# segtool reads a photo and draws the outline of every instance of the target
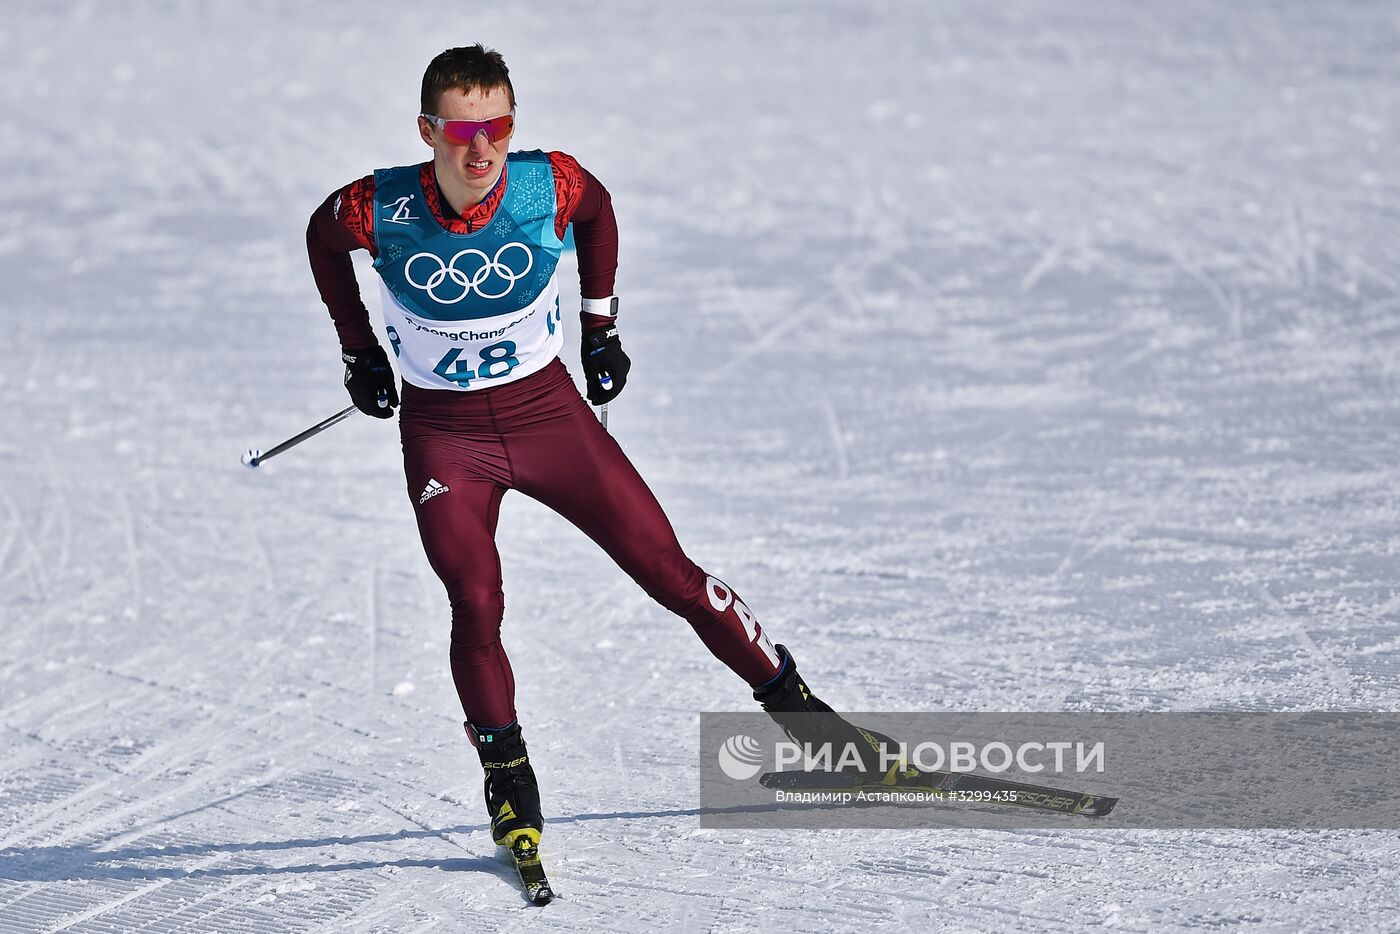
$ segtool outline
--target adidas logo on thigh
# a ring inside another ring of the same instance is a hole
[[[450,488],[435,479],[430,478],[419,499],[419,505],[426,503],[429,499],[442,493],[448,492]]]

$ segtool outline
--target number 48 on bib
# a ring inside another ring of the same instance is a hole
[[[436,365],[433,372],[447,381],[456,383],[465,388],[474,379],[488,379],[506,377],[519,363],[516,353],[516,344],[512,341],[504,340],[481,349],[478,354],[479,366],[474,368],[460,358],[465,349],[458,347],[451,348]]]

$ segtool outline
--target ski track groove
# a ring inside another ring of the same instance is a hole
[[[139,559],[139,549],[136,533],[136,521],[128,493],[123,490],[118,493],[115,498],[121,505],[121,527],[125,548],[125,555],[132,594],[132,605],[136,614],[132,622],[139,624],[144,617],[143,604],[145,598]]]
[[[89,603],[96,602],[110,610],[115,602],[110,600],[113,594],[128,591],[130,586],[119,576],[108,576],[100,579],[85,590],[45,600],[43,608],[33,617],[37,625],[44,625],[59,620]]]
[[[57,534],[58,545],[56,563],[56,571],[61,572],[68,572],[71,568],[72,542],[72,518],[73,510],[71,502],[66,498],[60,498],[54,511],[58,525]]]
[[[750,364],[752,358],[772,348],[780,339],[803,323],[802,316],[794,314],[786,316],[776,324],[771,326],[757,339],[746,343],[729,354],[724,364],[710,369],[707,373],[695,381],[701,385],[712,385],[726,381],[737,371]]]
[[[235,695],[220,695],[162,682],[143,676],[133,675],[100,665],[89,664],[84,666],[99,673],[183,698],[198,700],[222,709],[238,708],[252,715],[278,715],[323,723],[365,739],[379,739],[380,735],[372,730],[339,720],[316,709],[315,704],[332,691],[347,694],[353,701],[363,701],[363,692],[319,678],[310,679],[325,689],[316,693],[305,691],[294,701],[282,700],[271,707],[257,705],[240,699]],[[398,708],[420,717],[436,717],[454,724],[456,719],[409,705],[400,698],[391,698],[391,709]],[[394,721],[408,732],[411,725],[400,721]],[[94,706],[103,703],[99,700],[92,702]],[[250,690],[261,690],[253,686]]]
[[[316,750],[311,754],[317,758],[333,764],[341,769],[347,769],[397,786],[411,793],[414,798],[427,800],[440,807],[440,812],[450,812],[443,818],[452,822],[452,826],[460,826],[469,814],[475,813],[463,803],[446,796],[435,794],[395,776],[385,774],[372,768],[366,768],[363,764],[348,762],[343,759],[320,750]],[[417,824],[417,820],[392,808],[380,800],[381,805],[398,814],[404,819]],[[481,829],[490,826],[482,823]],[[432,829],[419,824],[425,830]]]
[[[1113,529],[1094,538],[1091,547],[1076,558],[1074,552],[1081,540],[1076,530],[1067,554],[1052,576],[1056,579],[1062,578],[1065,572],[1108,547],[1129,544],[1134,533],[1143,528],[1152,526],[1165,511],[1175,507],[1190,481],[1189,479],[1154,497],[1149,506],[1130,520],[1119,524]],[[1098,513],[1101,509],[1087,509],[1085,515]]]
[[[0,494],[16,531],[17,538],[24,551],[23,567],[29,572],[37,596],[40,601],[48,602],[49,588],[46,583],[43,572],[44,564],[37,545],[29,535],[21,514],[13,498],[7,491],[0,489]]]
[[[381,615],[380,586],[379,578],[382,570],[381,561],[377,552],[368,573],[368,599],[369,621],[367,663],[367,689],[372,695],[377,690],[378,655],[382,620]]]
[[[326,930],[340,932],[373,932],[377,930],[385,930],[377,927],[383,919],[394,915],[395,922],[393,926],[387,929],[396,932],[418,931],[417,932],[429,931],[441,925],[441,918],[430,918],[417,922],[417,926],[410,928],[404,928],[400,917],[406,906],[398,900],[386,900],[384,904],[375,909],[351,919],[339,919]],[[440,909],[444,904],[435,898],[431,890],[424,892],[425,886],[416,886],[413,894],[415,898],[431,898]],[[422,907],[415,903],[412,907]]]
[[[248,539],[253,543],[252,551],[255,555],[262,572],[262,584],[269,598],[276,594],[275,572],[269,549],[262,532],[249,518],[245,524]]]
[[[258,783],[208,802],[203,802],[175,813],[156,817],[142,825],[100,840],[93,845],[93,853],[111,852],[149,836],[182,819],[209,810],[217,810],[239,821],[234,813],[225,809],[225,805],[273,787],[282,780],[294,774],[290,768],[273,767],[266,772]],[[255,829],[262,829],[260,825],[254,825],[250,822],[242,821]]]
[[[410,703],[402,697],[389,694],[380,698],[383,706],[378,712],[381,716],[388,713],[413,715],[413,721],[393,720],[394,725],[401,727],[408,733],[421,732],[422,720],[429,718],[455,727],[454,733],[461,733],[461,718],[445,714],[440,711],[419,707]],[[308,696],[307,701],[322,698],[326,692],[336,692],[348,695],[352,703],[361,703],[365,700],[363,691],[319,677],[312,677],[310,681],[327,689],[323,694]],[[368,738],[378,738],[378,734],[332,719],[325,719],[326,722]],[[326,715],[312,714],[321,719]]]
[[[1018,285],[1018,291],[1024,296],[1029,294],[1042,277],[1055,269],[1060,263],[1065,247],[1064,240],[1056,239],[1049,244],[1034,264],[1024,275]]]
[[[1085,531],[1092,519],[1099,517],[1094,509],[1084,509],[1071,534],[1065,556],[1055,570],[1051,579],[1061,579],[1073,564],[1076,551]]]
[[[177,765],[189,762],[187,758],[177,754],[188,748],[207,748],[207,740],[239,731],[246,733],[251,726],[276,715],[269,711],[247,717],[218,729],[182,735],[176,740],[154,743],[139,754],[129,769],[115,772],[31,818],[25,829],[0,839],[0,848],[8,849],[38,837],[60,826],[64,818],[88,817],[88,823],[80,823],[45,839],[48,845],[69,841],[103,826],[149,808],[152,802],[170,800],[189,790],[200,788],[214,778],[236,773],[247,764],[243,761],[234,760],[194,774],[152,797],[141,798],[107,811],[98,818],[91,818],[92,811],[108,805],[106,799],[90,804],[94,798],[116,786],[126,786],[125,790],[138,787]],[[279,750],[296,745],[301,741],[293,736],[272,748]],[[73,813],[74,806],[88,804],[87,809]],[[265,755],[271,750],[263,749],[257,754]]]
[[[761,339],[762,333],[757,322],[757,316],[754,312],[754,303],[739,285],[734,270],[724,266],[717,274],[719,288],[727,300],[728,310],[732,311],[747,330],[751,339],[756,340]]]
[[[26,566],[21,558],[11,553],[22,550],[19,540],[20,530],[20,522],[12,521],[6,524],[3,542],[0,542],[0,569],[5,573],[0,573],[0,584],[4,584],[26,572]]]
[[[246,734],[248,727],[279,716],[280,711],[263,709],[171,686],[100,667],[92,667],[95,671],[179,696],[201,697],[229,709],[239,706],[250,713],[230,727],[213,720],[205,730],[182,736],[178,741],[149,745],[126,770],[109,769],[112,774],[30,818],[28,828],[19,833],[0,839],[0,847],[12,847],[33,837],[66,816],[75,802],[83,802],[113,786],[129,781],[135,786],[152,779],[170,766],[183,765],[189,760],[170,754],[188,746],[202,749],[209,735]],[[97,827],[138,811],[152,802],[173,800],[185,791],[216,781],[249,765],[248,760],[235,759],[190,775],[186,780],[152,798],[145,798],[105,815]],[[263,746],[256,754],[261,758],[302,744],[303,740],[293,735],[272,746]],[[368,738],[373,735],[327,720],[332,724]],[[45,739],[34,737],[41,745],[51,745]],[[150,770],[143,769],[144,763],[154,763]],[[60,840],[70,839],[71,833],[56,838]]]
[[[168,916],[147,922],[134,929],[140,931],[155,930],[177,932],[191,929],[181,919],[181,915],[196,914],[200,906],[213,901],[221,901],[235,904],[230,897],[239,890],[252,884],[258,879],[250,876],[234,879],[225,884],[212,887],[210,891],[204,893],[187,902],[182,902],[175,911],[171,912]],[[196,919],[190,918],[191,923]]]
[[[119,709],[120,703],[123,699],[95,695],[80,703],[67,703],[63,710],[65,722],[72,722],[84,713],[101,708]],[[59,695],[60,700],[64,691],[64,685],[57,685],[47,690],[37,693],[0,710],[0,716],[8,717],[21,714],[28,708],[36,707],[53,700],[53,695]],[[37,722],[36,727],[48,725],[53,715]],[[82,664],[81,667],[100,670],[100,666]]]
[[[398,818],[404,823],[427,833],[438,839],[442,840],[454,848],[466,854],[476,856],[480,855],[469,848],[458,843],[450,837],[446,831],[437,829],[418,819],[412,815],[389,804],[380,797],[372,798],[382,809]]]
[[[1354,686],[1351,676],[1336,663],[1325,650],[1320,647],[1307,630],[1302,620],[1279,601],[1265,585],[1259,584],[1255,590],[1265,602],[1276,611],[1280,619],[1294,636],[1296,642],[1315,663],[1322,673],[1333,686],[1341,690],[1352,691]]]
[[[848,479],[850,475],[848,446],[843,436],[842,426],[834,405],[828,393],[823,392],[818,395],[819,403],[833,448],[833,454],[837,468],[837,478],[843,480]]]
[[[20,738],[32,747],[36,747],[46,755],[61,758],[72,768],[93,767],[117,774],[118,770],[111,766],[63,748],[33,733],[8,723],[0,723],[0,728]]]
[[[73,805],[126,780],[144,781],[152,777],[142,775],[137,767],[122,772],[106,766],[113,773],[107,778],[51,805],[48,810],[32,818],[27,832],[0,840],[0,847],[9,848],[30,838],[65,818],[70,818]],[[155,801],[175,800],[188,790],[211,784],[246,767],[247,760],[233,760],[220,766],[195,773],[188,780],[153,797],[147,796],[139,801],[104,815],[100,823],[83,825],[83,830],[61,834],[57,840],[71,839],[73,834],[91,830],[150,806]],[[214,735],[244,733],[253,724],[276,717],[281,711],[263,709],[210,697],[225,707],[242,707],[252,713],[233,726],[217,731]],[[103,673],[180,695],[207,696],[98,667]],[[367,739],[376,739],[376,733],[345,724],[320,714],[311,714],[311,718],[334,726]],[[374,777],[393,782],[416,794],[425,796],[438,803],[452,806],[451,802],[425,792],[396,778],[371,771]],[[259,757],[267,757],[300,744],[301,740],[294,736],[258,750]],[[289,770],[275,767],[264,775],[258,787],[264,787],[290,774]],[[352,772],[358,768],[355,764],[327,755],[321,756]],[[142,753],[141,759],[150,758],[156,750],[164,754],[169,750],[151,748]],[[50,744],[38,737],[32,737],[48,748]],[[186,760],[168,760],[171,765],[180,764]],[[169,821],[161,819],[151,829]]]
[[[1400,594],[1397,594],[1373,611],[1374,618],[1379,622],[1383,622],[1385,617],[1400,610]]]
[[[33,890],[33,883],[15,883],[10,893],[0,900],[0,931],[16,930],[7,923],[5,911],[30,895]]]
[[[164,522],[159,520],[160,513],[156,511],[148,511],[141,514],[149,517],[143,526],[144,538],[147,543],[146,547],[136,552],[138,561],[141,557],[158,562],[169,574],[171,581],[185,581],[190,579],[191,575],[176,567],[166,555],[166,551],[153,540],[156,535],[162,536],[164,540],[168,542],[175,553],[187,557],[192,550],[187,536],[182,538]],[[217,552],[215,556],[218,560],[226,560],[226,555]],[[135,543],[135,532],[133,531],[133,547]],[[133,526],[135,521],[133,513]]]
[[[43,934],[58,934],[63,931],[67,931],[79,925],[121,908],[164,888],[174,882],[176,878],[162,878],[154,881],[147,885],[137,887],[133,891],[83,912],[76,917],[66,918],[59,924],[45,929]],[[195,870],[203,869],[228,859],[226,854],[218,853],[196,862]]]

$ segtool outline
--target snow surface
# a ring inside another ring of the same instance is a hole
[[[1400,315],[1400,186],[1400,13],[1394,3],[959,3],[470,4],[7,3],[0,31],[0,315],[0,931],[636,931],[1393,929],[1397,832],[1096,832],[1092,831],[700,832],[696,810],[697,711],[751,709],[745,688],[571,526],[522,497],[506,498],[500,536],[508,603],[505,633],[549,819],[545,848],[561,900],[529,910],[483,829],[479,766],[464,737],[446,662],[447,603],[418,546],[392,425],[355,418],[252,472],[237,462],[345,406],[334,334],[304,264],[304,220],[329,190],[374,168],[424,158],[412,124],[422,67],[441,48],[481,40],[505,52],[518,86],[521,146],[570,150],[611,188],[621,221],[623,332],[636,369],[610,420],[699,563],[733,583],[826,699],[845,709],[1051,710],[1396,709],[1400,702]]]

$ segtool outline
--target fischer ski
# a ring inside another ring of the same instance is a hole
[[[1109,814],[1118,802],[1118,798],[1007,780],[975,774],[910,769],[903,772],[894,771],[880,779],[869,778],[863,773],[838,773],[794,771],[767,772],[759,777],[760,784],[771,789],[831,792],[886,792],[917,791],[937,794],[946,799],[974,804],[1007,805],[1035,810],[1098,818]]]
[[[518,873],[526,895],[532,904],[540,906],[548,904],[554,897],[554,893],[546,875],[539,854],[539,835],[537,831],[527,829],[511,833],[502,844],[510,854]]]

